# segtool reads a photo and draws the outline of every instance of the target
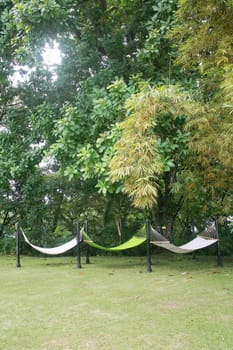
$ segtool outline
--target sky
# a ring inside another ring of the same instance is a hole
[[[53,73],[53,79],[57,80],[56,79],[56,74],[55,72],[56,66],[60,64],[62,59],[62,55],[60,49],[59,51],[59,46],[57,42],[55,41],[52,45],[46,44],[42,53],[43,63],[47,69],[48,69]],[[31,70],[28,66],[18,66],[16,67],[15,68],[15,72],[12,77],[13,84],[15,85],[19,82],[26,81]],[[23,70],[24,74],[20,73],[21,70]]]
[[[61,52],[59,49],[59,46],[57,42],[54,42],[54,43],[53,47],[47,44],[45,46],[44,51],[42,55],[44,64],[48,66],[59,65],[61,62],[62,57]]]

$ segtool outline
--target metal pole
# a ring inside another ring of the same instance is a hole
[[[217,266],[222,267],[223,265],[221,253],[220,242],[219,227],[217,219],[216,218],[215,223],[216,229],[218,241],[217,242]]]
[[[151,262],[151,258],[150,243],[150,222],[147,218],[146,223],[146,241],[147,257],[147,272],[152,272]]]
[[[81,239],[80,228],[80,224],[81,223],[77,222],[77,227],[76,225],[77,233],[76,237],[77,241],[77,268],[80,269],[82,268],[81,263]]]
[[[88,244],[86,244],[86,264],[90,264],[90,249]],[[88,234],[88,224],[86,220],[84,227],[85,232]]]
[[[20,229],[18,221],[16,224],[16,267],[19,268],[21,267],[20,260]]]
[[[193,223],[192,223],[191,227],[192,237],[194,240],[195,236],[195,231]],[[197,259],[196,255],[197,251],[193,251],[192,254],[192,258],[193,260],[197,260]]]

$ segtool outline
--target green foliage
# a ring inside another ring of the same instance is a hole
[[[132,97],[128,100],[126,105],[131,115],[123,122],[121,124],[123,131],[120,139],[114,147],[116,153],[110,164],[111,170],[111,176],[113,181],[119,180],[123,180],[124,185],[123,189],[132,199],[136,207],[141,207],[143,208],[150,207],[157,197],[157,193],[153,184],[156,180],[156,176],[161,172],[161,165],[159,157],[156,151],[156,140],[153,139],[150,134],[151,121],[154,115],[156,107],[152,105],[151,101],[153,97],[149,90],[148,93],[144,92]]]
[[[55,131],[57,138],[56,144],[51,147],[51,152],[58,158],[62,159],[64,166],[64,175],[71,179],[75,176],[78,176],[84,180],[92,179],[96,179],[96,187],[100,193],[104,194],[108,193],[119,192],[120,186],[113,186],[110,180],[109,173],[109,163],[113,155],[113,145],[119,137],[120,132],[118,124],[124,117],[125,113],[124,104],[125,100],[129,95],[131,90],[135,88],[137,81],[135,77],[129,87],[121,80],[117,79],[105,89],[98,89],[88,90],[91,97],[88,116],[85,107],[82,103],[82,93],[79,99],[79,108],[68,105],[64,107],[64,117],[57,122],[57,127]]]
[[[203,92],[204,100],[210,102],[206,107],[206,116],[204,125],[202,119],[198,119],[199,130],[194,137],[195,149],[205,157],[209,157],[208,145],[213,143],[213,147],[214,153],[212,157],[217,158],[226,166],[232,168],[231,156],[232,132],[231,100],[232,74],[232,64],[233,60],[232,39],[233,30],[232,21],[233,7],[231,1],[219,1],[209,0],[204,4],[201,0],[194,3],[189,0],[181,1],[177,14],[177,25],[172,32],[173,36],[177,41],[179,48],[179,54],[176,62],[182,64],[185,69],[194,69],[199,71],[200,75],[199,83]]]
[[[184,125],[184,115],[190,115],[198,113],[198,105],[191,102],[188,95],[184,93],[174,86],[156,88],[145,87],[140,93],[134,95],[125,103],[128,110],[128,116],[126,120],[120,124],[122,131],[120,140],[116,142],[114,147],[116,152],[110,164],[111,168],[111,176],[113,180],[122,180],[124,185],[123,190],[131,197],[133,202],[136,207],[147,208],[152,208],[156,201],[158,196],[157,189],[159,181],[159,177],[163,172],[167,172],[182,162],[185,152],[184,145],[187,144],[189,133],[181,131]]]
[[[1,238],[0,239],[0,255],[8,255],[15,254],[16,248],[16,244],[15,237],[5,235],[5,237]]]
[[[147,77],[156,76],[165,81],[166,80],[168,81],[171,77],[171,72],[169,72],[169,67],[173,54],[169,40],[167,34],[173,25],[175,12],[177,3],[177,0],[163,0],[161,1],[155,1],[152,7],[152,15],[148,22],[146,23],[146,27],[148,31],[148,34],[143,43],[143,47],[138,51],[137,56],[143,63],[143,69],[146,70],[147,68]],[[163,74],[159,74],[162,70]]]
[[[83,147],[78,155],[78,160],[76,163],[76,167],[80,166],[80,170],[84,179],[92,178],[97,180],[96,188],[97,188],[99,192],[105,195],[108,193],[118,192],[119,190],[113,186],[112,186],[109,175],[109,163],[113,155],[113,150],[114,138],[116,138],[119,133],[117,126],[114,131],[112,128],[111,132],[106,132],[99,137],[96,142],[96,150],[93,149],[89,143],[86,147]]]
[[[131,215],[141,219],[139,212],[131,208],[126,193],[136,206],[144,210],[150,208],[158,226],[166,226],[171,234],[176,219],[181,227],[183,222],[200,221],[206,216],[221,214],[232,215],[232,63],[232,3],[228,1],[155,0],[105,1],[44,0],[16,1],[0,1],[0,165],[1,169],[0,188],[0,237],[12,227],[19,218],[35,240],[47,242],[57,237],[56,232],[65,229],[71,232],[77,219],[90,219],[92,226],[101,230],[105,226],[114,227],[118,239],[134,225],[134,220],[126,225],[127,218]],[[62,52],[62,62],[57,68],[45,67],[43,60],[44,46],[56,42]],[[21,72],[21,82],[15,83],[13,72]],[[174,59],[179,65],[174,66]]]
[[[223,255],[228,256],[232,256],[233,254],[233,226],[232,221],[228,222],[225,222],[224,225],[221,226],[220,237],[221,251]]]

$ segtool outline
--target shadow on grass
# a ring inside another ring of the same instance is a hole
[[[217,260],[215,256],[199,256],[195,259],[192,258],[192,255],[181,256],[170,253],[161,253],[163,254],[153,255],[152,258],[152,271],[161,270],[168,270],[172,272],[180,272],[185,271],[190,272],[212,270],[216,270],[216,272],[221,272],[222,268],[217,265]],[[96,268],[115,269],[132,269],[139,268],[143,272],[147,270],[147,257],[129,257],[123,256],[115,257],[103,257],[97,256],[92,258],[92,263]],[[229,268],[233,268],[233,258],[227,257],[223,259],[223,267]]]
[[[209,269],[216,269],[221,272],[222,267],[231,268],[233,267],[233,257],[223,257],[223,266],[218,266],[216,256],[210,256],[200,255],[193,259],[192,255],[178,255],[170,253],[163,253],[152,257],[152,269],[157,267],[171,270],[175,271],[176,270],[186,270],[191,272],[204,270]]]
[[[157,270],[168,270],[172,272],[178,271],[177,272],[185,271],[190,272],[213,269],[220,272],[222,268],[217,266],[217,261],[216,256],[210,256],[198,255],[194,260],[191,255],[178,255],[166,252],[158,254],[153,254],[151,258],[152,262],[152,268],[153,272]],[[141,272],[147,271],[147,256],[124,256],[121,255],[117,256],[90,256],[90,264],[85,264],[85,256],[82,257],[82,269],[93,268],[99,268],[119,270],[134,269],[140,269]],[[56,268],[56,267],[69,266],[73,268],[77,267],[77,258],[72,256],[68,257],[63,256],[57,257],[47,257],[37,256],[39,257],[21,256],[21,263],[22,267],[26,266],[31,268],[41,266]],[[223,268],[233,268],[233,257],[223,257]],[[14,256],[6,258],[11,260],[11,263],[14,263]]]

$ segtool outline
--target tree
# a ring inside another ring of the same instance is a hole
[[[226,48],[231,36],[231,24],[225,29],[222,20],[230,21],[227,10],[233,8],[228,2],[208,0],[208,11],[199,0],[190,8],[191,1],[181,1],[177,10],[177,0],[139,0],[133,1],[99,0],[95,1],[53,0],[12,1],[1,2],[1,87],[1,119],[0,162],[3,170],[0,187],[1,213],[2,224],[12,222],[16,214],[24,217],[25,225],[29,227],[36,224],[34,213],[39,212],[44,219],[37,224],[53,230],[63,225],[70,229],[77,217],[86,219],[87,215],[92,217],[93,226],[100,227],[113,217],[119,234],[130,223],[134,228],[130,215],[138,224],[139,212],[149,209],[158,225],[167,227],[167,234],[171,235],[176,217],[185,215],[193,221],[193,212],[209,215],[217,212],[224,203],[224,212],[229,212],[232,193],[230,151],[231,129],[232,125],[229,113],[232,109],[231,79],[231,48]],[[43,62],[43,51],[46,44],[53,45],[54,41],[62,50],[62,63],[55,69],[48,69]],[[12,73],[19,71],[23,80],[19,85],[12,84]],[[136,211],[129,206],[128,194],[140,210]],[[174,27],[175,15],[178,21],[171,37],[167,34]],[[184,70],[173,64],[177,56],[177,63],[183,63]],[[199,43],[195,42],[194,32],[198,34]],[[179,21],[184,23],[184,27],[178,28]],[[204,211],[207,202],[211,209]],[[215,13],[216,9],[222,14],[218,17]],[[220,35],[216,29],[220,26]]]
[[[152,210],[156,223],[162,226],[166,226],[167,235],[171,238],[175,219],[182,206],[184,199],[182,194],[181,187],[187,186],[191,179],[187,175],[188,171],[186,163],[189,156],[188,145],[190,133],[185,130],[186,120],[188,117],[201,114],[202,110],[199,104],[192,101],[189,95],[176,86],[150,87],[146,86],[140,92],[131,96],[126,103],[127,113],[128,116],[120,125],[122,132],[120,139],[114,145],[115,152],[110,163],[111,177],[113,181],[123,181],[123,191],[129,195],[134,205],[139,208]]]
[[[196,186],[205,190],[207,194],[209,205],[214,207],[214,213],[220,213],[224,215],[229,215],[232,211],[231,201],[232,195],[232,119],[231,111],[232,109],[232,96],[231,92],[232,84],[232,71],[233,57],[232,42],[233,28],[231,19],[233,12],[232,1],[218,1],[208,0],[207,2],[186,0],[180,2],[177,14],[177,23],[172,32],[171,36],[175,39],[179,49],[177,63],[182,65],[184,70],[195,71],[199,73],[198,84],[205,114],[189,120],[188,127],[192,135],[190,145],[193,150],[198,156],[195,161],[191,158],[193,165],[193,170],[199,180]]]
[[[123,77],[126,82],[131,73],[139,69],[140,64],[136,62],[135,54],[142,43],[141,39],[148,35],[143,23],[151,16],[150,7],[141,7],[142,1],[122,2],[120,6],[114,1],[88,1],[84,2],[64,1],[39,1],[8,1],[3,8],[1,17],[2,33],[1,39],[3,56],[7,67],[4,78],[6,83],[10,86],[10,78],[14,71],[19,69],[24,80],[18,87],[12,86],[12,92],[6,103],[14,102],[14,106],[9,106],[8,111],[4,116],[2,127],[6,131],[1,146],[1,160],[6,169],[3,187],[2,203],[7,197],[7,203],[11,205],[14,215],[25,215],[24,204],[28,209],[31,203],[29,199],[36,194],[39,203],[42,199],[41,194],[34,190],[34,186],[44,182],[42,170],[38,167],[46,151],[59,135],[69,134],[67,145],[71,145],[63,149],[62,154],[57,153],[58,162],[54,159],[54,167],[60,162],[70,167],[77,154],[81,154],[88,141],[92,143],[101,138],[101,134],[109,131],[113,116],[107,115],[105,120],[96,119],[88,112],[92,110],[92,98],[100,99],[102,92],[101,88],[111,81],[117,74]],[[45,43],[57,40],[63,51],[63,59],[64,63],[57,72],[57,80],[53,80],[52,73],[43,67],[42,56]],[[54,125],[58,118],[57,128],[53,133]],[[94,116],[98,115],[98,108],[95,107]],[[58,141],[54,147],[61,151],[62,147],[57,147]],[[90,125],[92,129],[92,134],[90,139]],[[74,144],[79,140],[78,147]],[[19,209],[15,203],[19,203]]]
[[[208,144],[212,144],[215,149],[214,156],[219,159],[225,165],[231,167],[232,163],[231,147],[232,141],[232,119],[231,115],[232,97],[231,91],[232,83],[232,69],[233,59],[232,40],[233,28],[231,19],[233,12],[232,1],[221,1],[208,0],[205,4],[201,1],[192,2],[191,0],[181,1],[177,16],[178,25],[173,29],[173,38],[175,38],[179,47],[179,54],[176,62],[180,64],[186,69],[198,70],[201,76],[199,81],[201,89],[203,93],[203,101],[207,103],[206,114],[206,118],[192,122],[196,124],[196,132],[200,131],[200,139],[196,135],[192,146],[199,143],[199,149],[208,156]],[[207,129],[209,137],[205,137],[205,143],[203,133],[207,134]],[[197,126],[199,122],[199,129]]]

